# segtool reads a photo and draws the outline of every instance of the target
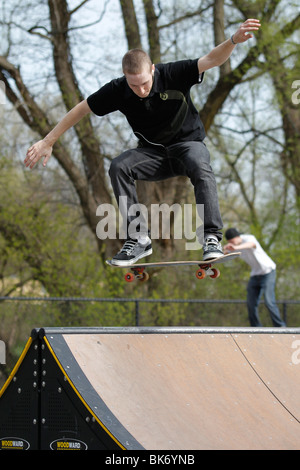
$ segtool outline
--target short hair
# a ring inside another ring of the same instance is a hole
[[[134,74],[138,74],[142,72],[145,66],[149,65],[149,69],[151,72],[152,63],[151,59],[147,53],[141,49],[130,49],[124,56],[122,60],[122,65],[123,73]]]

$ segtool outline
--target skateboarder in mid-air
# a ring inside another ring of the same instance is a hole
[[[138,203],[135,185],[135,180],[157,181],[180,175],[188,176],[194,187],[196,203],[204,206],[204,230],[203,261],[223,256],[221,244],[222,234],[222,220],[220,216],[215,178],[210,165],[210,155],[204,143],[205,133],[203,125],[190,97],[190,90],[193,85],[201,83],[206,70],[223,64],[230,56],[236,44],[244,42],[254,36],[250,33],[259,29],[260,25],[259,20],[247,19],[230,38],[199,59],[181,61],[155,65],[144,51],[137,49],[131,50],[124,55],[122,63],[124,76],[108,83],[73,108],[44,139],[39,141],[28,149],[24,164],[32,169],[43,156],[45,166],[51,155],[53,145],[63,133],[91,111],[100,117],[118,110],[125,115],[139,142],[137,148],[126,151],[112,161],[109,172],[114,193],[118,203],[127,201],[120,210],[129,227],[133,219],[128,214],[131,206]],[[151,241],[141,222],[139,229],[130,234],[123,247],[112,259],[112,263],[119,266],[131,264],[152,253]]]

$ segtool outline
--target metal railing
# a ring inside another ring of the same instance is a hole
[[[167,303],[198,304],[241,304],[246,305],[246,300],[242,299],[158,299],[136,298],[104,298],[82,297],[23,297],[18,296],[14,297],[4,296],[0,297],[0,301],[30,301],[49,302],[99,302],[103,303],[107,302],[124,303],[134,303],[134,310],[135,326],[140,326],[140,305],[143,303],[158,303],[163,304]],[[288,323],[288,305],[299,305],[299,326],[300,324],[300,300],[277,300],[278,306],[281,306],[282,316],[285,322]],[[265,302],[260,301],[260,305]]]

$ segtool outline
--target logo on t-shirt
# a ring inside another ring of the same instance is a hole
[[[161,93],[160,94],[160,98],[165,101],[166,100],[168,99],[168,94],[165,92]]]

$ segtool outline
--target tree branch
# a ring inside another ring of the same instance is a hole
[[[57,80],[59,85],[66,108],[70,110],[77,104],[84,99],[79,87],[73,68],[72,59],[69,42],[68,33],[68,23],[70,16],[67,6],[66,0],[48,0],[50,15],[53,43],[53,57]],[[88,181],[91,186],[93,196],[97,204],[105,202],[107,203],[111,202],[111,196],[105,183],[104,159],[99,150],[99,142],[96,136],[92,125],[90,116],[86,115],[75,127],[82,151],[82,157],[86,176]]]
[[[120,4],[122,12],[125,29],[125,32],[128,44],[128,48],[131,49],[137,48],[141,48],[141,39],[140,35],[138,22],[136,17],[134,5],[132,0],[120,0]]]

